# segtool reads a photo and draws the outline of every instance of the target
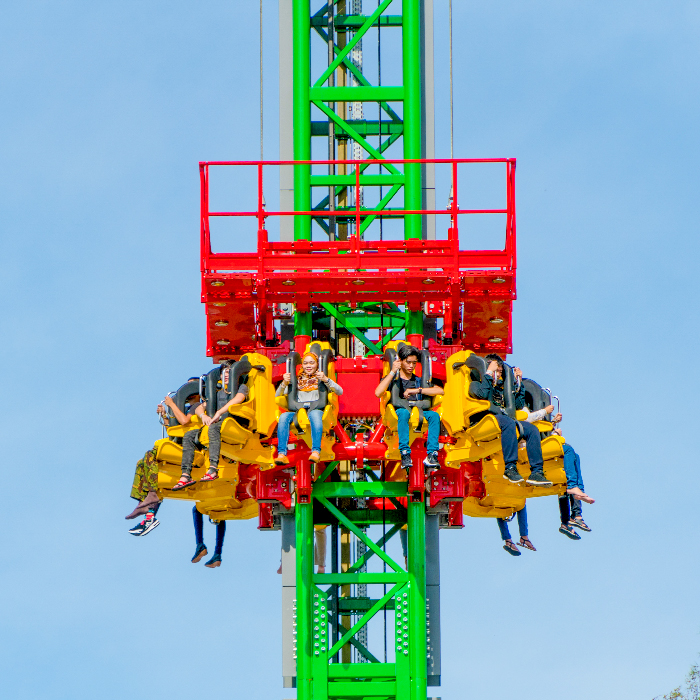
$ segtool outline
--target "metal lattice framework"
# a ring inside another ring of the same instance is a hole
[[[286,0],[280,4],[292,10],[293,160],[201,162],[202,299],[208,312],[207,353],[217,361],[254,350],[277,362],[295,348],[299,353],[323,332],[337,350],[336,368],[375,380],[382,371],[383,346],[402,332],[413,345],[429,348],[437,363],[465,348],[480,352],[511,352],[511,315],[515,289],[515,159],[437,159],[425,157],[425,0],[380,0],[368,15],[362,13],[362,0],[329,0],[313,12],[310,0]],[[439,593],[429,594],[431,576],[439,583],[437,503],[443,501],[446,526],[461,527],[461,503],[469,486],[463,470],[440,470],[426,498],[423,441],[416,442],[407,481],[390,479],[397,465],[386,460],[378,409],[373,413],[376,430],[351,422],[368,410],[357,404],[336,425],[335,462],[328,463],[323,474],[313,482],[307,449],[294,457],[295,499],[292,504],[285,477],[260,475],[257,489],[266,530],[273,527],[272,501],[283,505],[283,539],[289,546],[283,561],[289,620],[294,619],[294,661],[287,680],[296,685],[299,700],[367,698],[426,700],[428,684],[439,684]],[[458,167],[500,162],[505,171],[506,204],[502,208],[460,209],[458,194]],[[212,172],[221,165],[252,169],[257,179],[257,204],[246,211],[211,211],[208,201]],[[374,29],[400,32],[401,84],[385,85],[366,76],[362,50]],[[217,216],[257,220],[258,251],[248,253],[212,252],[210,224]],[[498,250],[460,250],[459,221],[463,215],[505,215],[505,246]],[[264,165],[293,170],[293,210],[267,211],[263,196]],[[451,199],[447,210],[427,205],[424,174],[437,164],[450,169]],[[331,526],[331,573],[314,573],[314,526]],[[368,624],[380,614],[393,620],[394,637],[383,659],[367,635]],[[386,543],[406,526],[408,543],[406,567],[387,554]],[[271,216],[292,222],[293,238],[270,241],[266,225]],[[403,238],[389,241],[369,234],[388,220],[403,222]],[[312,62],[312,41],[322,42],[329,56],[324,66]],[[312,139],[327,139],[328,159],[312,158]],[[427,236],[428,222],[444,221],[446,237]],[[424,336],[429,321],[442,319],[444,327],[429,340]],[[347,338],[363,343],[365,358],[353,358]],[[293,328],[293,335],[283,340],[274,321]],[[366,570],[373,557],[383,562],[381,573]],[[433,611],[434,641],[429,644],[429,605]],[[377,540],[369,533],[381,523],[382,536]],[[369,340],[369,329],[379,329],[379,340]],[[347,544],[352,536],[357,546],[353,557]],[[272,375],[279,380],[285,365],[277,366]],[[340,481],[325,481],[338,468]],[[378,119],[364,118],[376,107]],[[272,484],[285,483],[274,496]]]

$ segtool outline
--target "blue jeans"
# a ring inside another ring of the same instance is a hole
[[[426,448],[429,453],[439,451],[440,416],[435,411],[427,410],[423,412],[424,418],[428,423],[428,431],[426,444]],[[399,447],[400,452],[410,451],[410,427],[409,422],[411,411],[404,408],[396,408],[396,412],[398,419],[398,425]]]
[[[521,510],[517,512],[517,517],[520,535],[522,537],[528,537],[528,531],[527,516],[526,505]],[[501,535],[503,541],[511,539],[507,521],[501,518],[496,518]]]
[[[584,485],[582,479],[580,465],[580,460],[579,456],[571,446],[565,443],[563,446],[564,452],[564,468],[567,479],[567,489],[569,489],[577,487],[584,491]]]
[[[295,412],[288,412],[280,415],[278,423],[278,453],[282,455],[287,453],[290,427],[295,415]],[[312,451],[320,452],[323,429],[322,418],[323,412],[319,409],[315,409],[307,412],[311,427],[312,447]]]
[[[518,454],[518,442],[516,422],[505,414],[496,414],[495,416],[501,430],[501,444],[506,468],[517,468]],[[538,429],[530,423],[524,421],[520,423],[523,433],[521,437],[526,441],[526,448],[531,472],[543,472],[543,460],[540,434]]]
[[[197,510],[196,505],[193,508],[193,517],[196,541],[197,546],[204,544],[203,537],[203,515]],[[226,529],[226,521],[222,520],[217,523],[215,554],[221,555],[223,546]]]

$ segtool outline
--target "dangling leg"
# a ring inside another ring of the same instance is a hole
[[[318,463],[320,459],[321,446],[323,431],[323,425],[322,420],[323,412],[318,409],[308,411],[308,415],[311,427],[312,445],[311,452],[308,459],[312,462]]]
[[[221,565],[223,544],[226,530],[226,520],[217,522],[216,543],[214,556],[204,565],[208,568],[216,568]]]
[[[278,455],[275,459],[275,464],[280,465],[290,464],[287,455],[290,425],[294,418],[294,412],[287,412],[280,415],[277,431],[278,441]]]
[[[171,490],[178,491],[193,485],[197,482],[192,480],[191,475],[195,453],[196,445],[201,431],[193,430],[186,433],[183,439],[183,451],[181,471],[181,476],[178,482]]]
[[[513,542],[509,530],[508,525],[506,520],[501,518],[497,518],[497,523],[500,531],[501,537],[504,542],[503,548],[505,551],[513,556],[520,556],[521,553]]]
[[[196,504],[193,508],[193,520],[196,542],[196,550],[191,563],[198,563],[208,552],[203,540],[203,516],[197,509]]]
[[[504,477],[512,483],[519,483],[524,480],[517,470],[518,454],[518,444],[516,424],[512,419],[502,413],[495,416],[501,430],[501,443],[505,464],[505,470]]]

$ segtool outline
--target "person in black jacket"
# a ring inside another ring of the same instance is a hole
[[[416,366],[420,361],[421,351],[414,346],[402,345],[399,349],[390,371],[381,381],[375,390],[375,395],[380,398],[385,391],[390,391],[393,383],[398,383],[400,398],[409,401],[429,397],[444,395],[444,389],[439,386],[423,386],[421,378],[417,377],[414,373]],[[425,467],[433,469],[439,468],[440,464],[438,460],[440,425],[440,417],[437,412],[425,409],[422,413],[428,424],[428,430],[426,443],[427,455],[423,463]],[[408,470],[412,464],[409,423],[411,412],[410,408],[396,406],[396,411],[398,422],[399,449],[401,454],[402,467]]]
[[[489,354],[484,358],[488,364],[487,370],[479,383],[473,382],[470,388],[470,396],[475,399],[486,400],[499,409],[495,416],[501,430],[501,441],[505,464],[505,472],[504,477],[512,483],[522,483],[523,479],[517,469],[519,439],[524,439],[531,470],[527,483],[536,486],[551,486],[552,482],[544,477],[540,433],[536,426],[524,421],[519,423],[507,415],[505,405],[503,373],[503,360],[498,354]],[[515,409],[520,411],[525,405],[525,390],[522,380],[522,372],[518,367],[514,368],[515,382],[513,393]]]

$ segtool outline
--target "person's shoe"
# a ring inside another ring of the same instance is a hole
[[[146,526],[141,536],[145,536],[159,525],[159,521],[154,517],[150,519],[146,519]]]
[[[135,526],[129,529],[129,533],[135,536],[141,536],[146,528],[147,523],[145,519],[139,523]]]
[[[320,459],[320,453],[316,451],[312,451],[309,456],[309,461],[310,461],[314,463],[318,463]]]
[[[559,529],[559,532],[574,540],[580,540],[581,536],[576,532],[574,530],[571,526],[569,526],[562,524]]]
[[[149,520],[145,519],[135,526],[129,530],[129,533],[135,536],[143,536],[147,534],[152,530],[159,525],[159,521],[155,517]]]
[[[429,452],[423,462],[424,466],[429,469],[439,469],[440,465],[438,458],[438,452],[436,451],[434,452]]]
[[[504,477],[506,479],[512,483],[519,483],[524,481],[523,477],[519,473],[515,467],[505,468]]]
[[[222,559],[221,554],[215,554],[210,560],[205,563],[205,567],[210,568],[216,568],[220,566]]]
[[[406,451],[401,454],[401,464],[402,468],[408,472],[412,465],[412,459],[410,451]]]
[[[136,507],[129,515],[125,516],[125,519],[134,519],[147,513],[150,507],[158,503],[160,499],[158,497],[156,491],[149,491],[146,497]]]
[[[527,484],[535,486],[551,487],[553,483],[547,479],[544,475],[542,471],[531,472],[530,476],[527,480]]]
[[[521,553],[515,544],[510,540],[506,540],[504,543],[503,548],[505,551],[513,556],[521,556]]]
[[[289,460],[286,455],[281,453],[274,459],[274,463],[279,466],[289,464]]]
[[[591,532],[591,528],[586,524],[582,518],[575,518],[569,521],[569,525],[576,527],[586,532]]]
[[[193,563],[198,563],[202,558],[208,554],[207,550],[206,545],[202,544],[198,544],[194,555],[191,561]]]

